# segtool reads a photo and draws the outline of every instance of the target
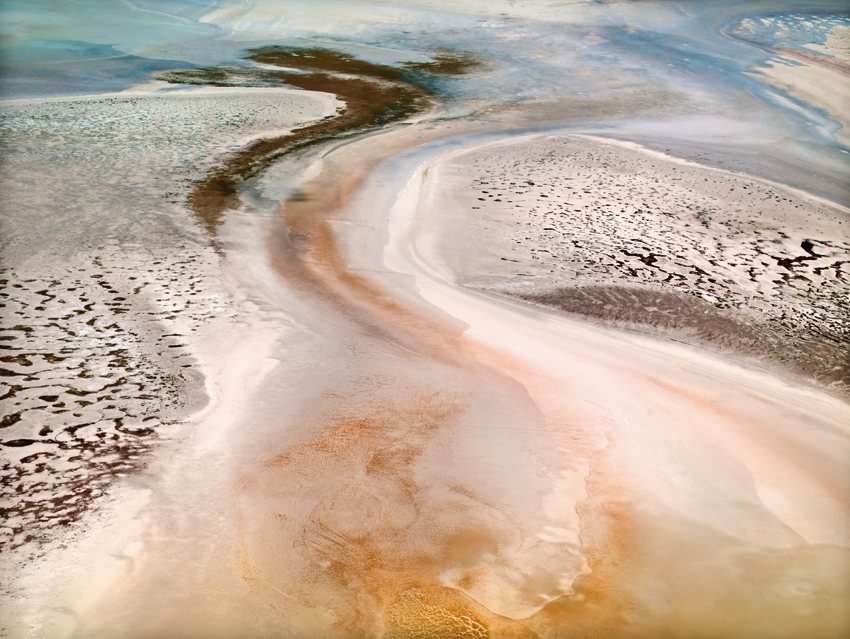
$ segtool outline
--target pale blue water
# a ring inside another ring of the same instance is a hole
[[[216,38],[222,34],[218,28],[164,13],[149,11],[119,0],[9,0],[0,5],[0,61],[2,68],[0,79],[0,94],[5,99],[103,93],[122,89],[144,80],[154,72],[170,68],[221,63],[234,58],[234,46],[216,44]]]
[[[804,46],[806,42],[821,42],[834,26],[848,23],[840,2],[799,3],[793,13],[772,15],[765,24],[765,2],[715,2],[596,4],[554,6],[549,3],[328,3],[319,1],[255,2],[169,0],[10,0],[0,6],[1,61],[0,92],[6,98],[91,94],[114,91],[148,79],[158,70],[179,67],[237,63],[245,47],[274,43],[329,46],[372,59],[418,59],[434,48],[464,49],[477,54],[491,63],[491,73],[474,81],[446,81],[451,89],[463,98],[491,103],[532,103],[588,94],[605,101],[636,88],[669,87],[727,100],[731,91],[745,97],[760,91],[759,83],[743,75],[772,56],[762,49],[728,39],[720,33],[723,27],[760,45]],[[243,10],[239,16],[209,14],[229,7]]]

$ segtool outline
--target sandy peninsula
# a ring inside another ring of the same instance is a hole
[[[679,160],[629,143],[574,135],[546,135],[512,139],[453,156],[428,170],[434,184],[430,204],[443,226],[439,258],[458,285],[508,294],[599,322],[662,335],[780,367],[846,393],[849,381],[845,346],[848,333],[846,292],[850,251],[850,216],[844,207],[771,182]]]

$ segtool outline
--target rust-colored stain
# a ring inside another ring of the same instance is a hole
[[[292,606],[332,610],[334,620],[325,636],[446,637],[530,637],[517,622],[497,617],[456,590],[441,586],[439,576],[446,563],[469,560],[484,550],[495,551],[499,547],[498,531],[474,526],[476,500],[457,491],[449,504],[428,494],[415,478],[419,458],[437,431],[451,424],[465,409],[461,399],[449,393],[421,397],[414,393],[403,393],[396,403],[369,412],[333,418],[321,425],[316,436],[270,459],[240,482],[236,489],[245,524],[242,549],[244,575],[267,593],[283,593]],[[457,525],[468,517],[469,526]]]

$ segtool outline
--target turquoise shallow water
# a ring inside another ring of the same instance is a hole
[[[73,0],[69,2],[50,0],[20,1],[4,2],[0,14],[0,59],[3,69],[0,91],[5,98],[17,98],[101,93],[123,89],[146,78],[151,72],[195,63],[212,64],[230,59],[227,46],[212,46],[220,31],[215,27],[163,13],[146,10],[118,0],[97,1]]]
[[[71,2],[13,0],[2,5],[2,91],[5,98],[104,93],[145,80],[156,70],[183,66],[237,63],[244,47],[264,43],[310,44],[346,50],[370,59],[417,58],[440,47],[472,51],[490,62],[491,73],[454,87],[467,101],[533,103],[591,94],[602,99],[618,97],[638,87],[670,88],[727,102],[758,91],[758,83],[741,74],[770,58],[770,52],[727,39],[720,31],[724,26],[762,46],[804,46],[806,41],[820,44],[834,26],[848,22],[840,13],[842,3],[744,3],[710,2],[609,4],[490,3],[250,2],[246,3],[139,0],[75,0]],[[761,18],[769,8],[786,12],[772,16],[766,24]]]
[[[486,62],[486,72],[442,81],[442,91],[454,98],[448,106],[451,115],[480,116],[495,109],[530,110],[566,124],[578,120],[679,140],[759,144],[767,154],[784,155],[783,163],[804,157],[806,166],[814,161],[823,180],[791,179],[796,184],[838,199],[847,190],[841,175],[846,174],[848,154],[833,137],[840,125],[819,107],[807,104],[752,75],[776,57],[772,47],[798,47],[823,43],[832,30],[849,22],[842,2],[701,2],[631,3],[462,2],[335,2],[111,0],[33,1],[12,0],[0,8],[0,93],[5,99],[100,94],[121,90],[154,78],[161,70],[199,66],[243,64],[246,48],[270,44],[328,47],[376,62],[421,61],[437,49],[466,50]]]

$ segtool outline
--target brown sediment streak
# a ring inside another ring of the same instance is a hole
[[[435,77],[464,74],[480,65],[479,61],[466,54],[438,52],[429,63],[408,63],[399,67],[375,64],[357,60],[348,55],[322,49],[298,49],[273,46],[250,50],[248,59],[267,65],[281,67],[281,70],[239,67],[181,70],[164,73],[159,78],[173,83],[224,86],[281,86],[334,94],[346,104],[337,115],[328,117],[316,124],[299,128],[287,135],[258,140],[232,154],[216,169],[195,184],[187,203],[213,239],[226,211],[239,206],[238,190],[244,181],[256,176],[284,155],[327,141],[404,120],[435,105],[436,91],[432,88]]]
[[[401,305],[369,278],[351,272],[340,250],[330,220],[346,206],[367,172],[380,158],[372,158],[359,168],[339,175],[329,171],[296,201],[285,203],[282,213],[287,229],[281,229],[272,237],[271,258],[273,266],[292,284],[335,308],[357,323],[360,328],[395,341],[426,356],[444,358],[456,350],[458,336],[425,317]],[[381,158],[390,155],[395,149],[382,151]]]
[[[814,64],[837,71],[845,75],[850,75],[850,62],[832,56],[806,51],[800,49],[782,48],[778,48],[777,51],[786,57],[810,64]]]

